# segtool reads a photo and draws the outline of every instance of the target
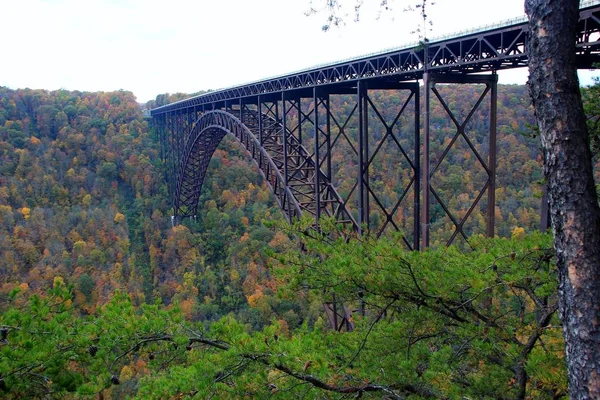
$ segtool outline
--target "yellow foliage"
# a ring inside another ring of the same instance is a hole
[[[257,288],[255,292],[251,295],[247,297],[248,304],[252,307],[255,308],[258,304],[259,300],[264,296],[261,288]]]
[[[133,369],[127,365],[121,369],[120,376],[120,380],[122,381],[126,381],[132,378],[134,375],[135,374]]]
[[[222,196],[221,196],[225,202],[231,202],[229,201],[235,202],[235,197],[233,193],[230,190],[226,189],[222,192]]]
[[[64,279],[60,276],[55,276],[53,280],[53,286],[56,287],[60,287],[64,285]]]
[[[272,240],[269,242],[269,246],[273,248],[276,248],[285,244],[289,242],[289,238],[283,233],[278,231],[274,236]]]
[[[25,220],[28,220],[30,216],[31,211],[30,208],[26,207],[24,207],[20,209],[19,210],[23,216]]]
[[[38,137],[32,136],[31,135],[30,142],[33,145],[37,145],[41,144],[41,143],[40,139],[36,138]]]
[[[237,270],[233,269],[232,269],[230,273],[230,279],[235,282],[236,280],[237,282],[240,278],[239,272]]]
[[[91,202],[92,199],[90,194],[86,194],[83,198],[82,202],[84,206],[88,206],[92,203]]]
[[[149,373],[149,369],[147,368],[147,364],[142,358],[138,358],[135,363],[135,369],[139,374],[144,375],[148,373]]]
[[[87,245],[85,241],[81,240],[79,240],[75,242],[73,246],[73,250],[79,252],[83,252]]]
[[[87,299],[86,299],[85,295],[78,290],[76,290],[74,294],[74,303],[79,306],[81,307],[82,306],[86,303]]]
[[[282,319],[278,319],[277,322],[279,326],[278,333],[281,335],[279,336],[284,336],[288,337],[290,336],[289,325],[286,321]]]
[[[183,225],[177,225],[173,227],[172,230],[173,233],[176,234],[180,232],[184,232],[189,231],[189,229]]]
[[[123,223],[125,221],[125,217],[124,214],[118,212],[115,214],[114,221],[116,223]]]
[[[29,289],[29,287],[28,283],[24,282],[25,283],[21,283],[19,286],[22,291],[25,292]]]
[[[515,227],[512,232],[512,239],[515,239],[520,240],[524,238],[525,234],[525,229],[521,227]]]
[[[251,261],[250,261],[247,266],[247,270],[249,275],[254,277],[258,277],[258,266],[255,262]]]
[[[188,299],[184,299],[186,300],[182,300],[179,304],[179,307],[181,311],[185,316],[189,318],[191,316],[195,302],[194,300]]]

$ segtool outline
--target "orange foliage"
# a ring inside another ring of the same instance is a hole
[[[248,305],[249,303],[250,307],[256,308],[258,304],[260,299],[261,299],[265,296],[264,295],[261,288],[256,288],[255,292],[251,295],[247,297]]]

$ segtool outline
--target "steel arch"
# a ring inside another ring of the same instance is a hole
[[[287,136],[290,142],[293,135],[282,135],[283,126],[269,115],[261,114],[262,120],[269,120],[272,132],[279,132],[280,140],[272,140],[268,152],[266,147],[251,130],[257,130],[258,112],[246,109],[226,111],[216,110],[203,113],[194,124],[189,133],[184,139],[182,155],[177,171],[174,204],[175,218],[193,217],[197,214],[198,202],[209,162],[222,139],[229,133],[247,150],[275,197],[287,220],[291,222],[305,214],[315,215],[314,203],[300,201],[296,195],[298,191],[290,187],[282,168],[282,161],[277,159],[277,153],[282,153],[275,147],[284,145],[281,137]],[[315,169],[315,163],[308,151],[296,143],[293,143],[299,162],[303,167],[304,175],[300,178],[313,194],[317,185],[329,188],[331,200],[337,203],[336,211],[332,213],[324,205],[321,210],[322,215],[332,216],[342,223],[350,224],[352,229],[357,229],[358,225],[346,208],[345,204],[331,185],[325,174],[319,169]]]

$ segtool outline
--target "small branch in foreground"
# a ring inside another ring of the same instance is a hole
[[[337,386],[331,385],[316,377],[308,374],[296,372],[286,365],[281,363],[273,363],[270,359],[270,354],[258,354],[246,353],[239,356],[251,362],[257,362],[269,367],[273,368],[303,382],[308,383],[317,388],[327,391],[344,394],[358,394],[368,392],[383,392],[392,398],[397,399],[404,399],[404,397],[395,391],[400,390],[405,393],[416,394],[426,398],[440,398],[438,394],[427,388],[416,385],[406,384],[395,387],[371,383],[358,386]],[[229,344],[219,341],[195,337],[189,339],[189,343],[199,343],[222,350],[226,351],[231,348]]]

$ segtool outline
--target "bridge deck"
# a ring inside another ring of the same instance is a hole
[[[312,97],[312,87],[321,87],[327,92],[343,94],[346,90],[353,94],[356,80],[368,80],[372,88],[385,88],[387,82],[395,82],[421,79],[426,64],[428,72],[451,73],[456,72],[466,74],[522,67],[527,66],[527,54],[525,46],[527,31],[527,21],[523,18],[517,18],[504,23],[434,40],[428,43],[427,61],[423,45],[413,44],[388,51],[374,54],[329,65],[324,65],[301,71],[200,95],[151,110],[152,116],[193,107],[210,105],[214,108],[219,108],[230,102],[239,101],[255,102],[258,95],[267,101],[270,96],[280,100],[282,91],[295,91],[295,97]],[[576,38],[579,68],[592,68],[593,64],[600,61],[600,1],[596,0],[582,1],[578,34]]]

